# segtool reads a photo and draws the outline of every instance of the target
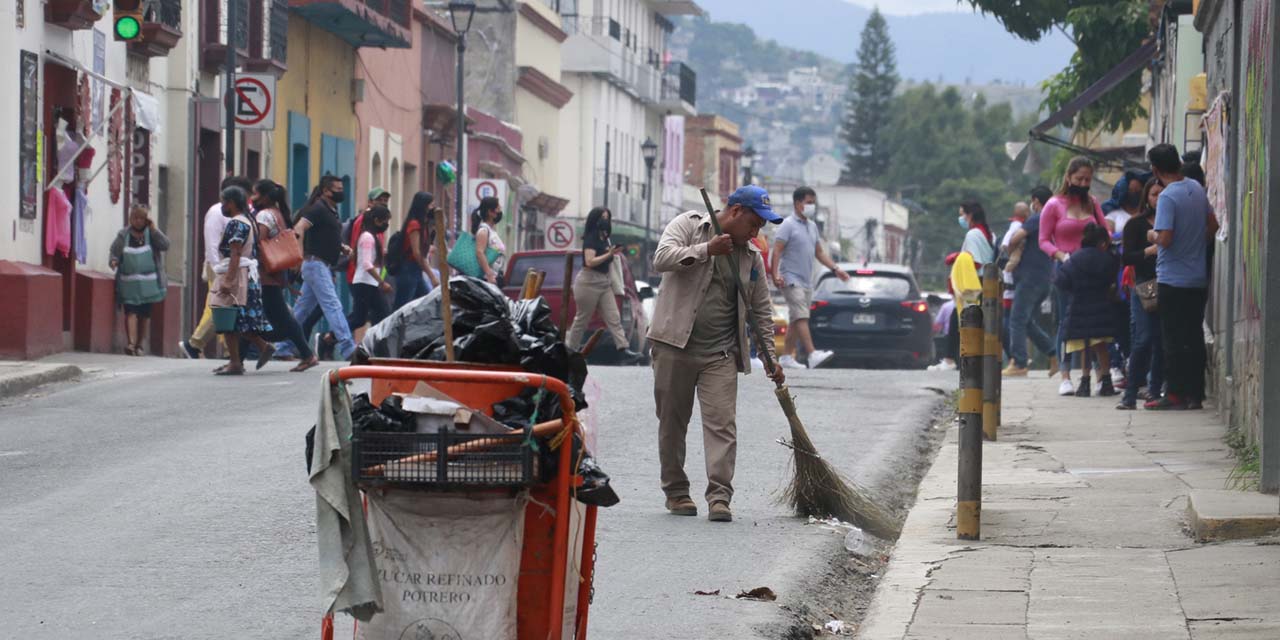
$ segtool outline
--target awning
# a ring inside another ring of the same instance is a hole
[[[1043,139],[1047,137],[1046,132],[1062,124],[1093,103],[1150,62],[1157,54],[1157,43],[1154,38],[1132,53],[1092,85],[1042,122],[1033,127],[1029,134],[1032,139]]]
[[[525,204],[540,211],[549,216],[558,216],[570,201],[567,199],[558,197],[548,193],[540,192]]]

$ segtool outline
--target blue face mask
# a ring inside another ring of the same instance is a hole
[[[966,231],[969,230],[970,226],[966,219],[964,215],[960,215],[957,219],[959,226]]]

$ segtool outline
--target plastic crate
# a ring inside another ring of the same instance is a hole
[[[439,490],[461,490],[526,487],[532,484],[536,476],[534,451],[527,441],[526,431],[517,431],[507,434],[475,434],[452,432],[442,429],[434,433],[358,432],[352,436],[352,472],[356,485],[365,488],[397,488]],[[439,453],[450,451],[455,453],[444,455]],[[417,458],[406,463],[406,458]]]

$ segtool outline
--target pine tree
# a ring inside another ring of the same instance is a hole
[[[894,46],[889,36],[886,20],[876,7],[865,25],[845,104],[842,126],[842,137],[848,148],[845,166],[841,178],[842,184],[871,185],[883,176],[889,164],[888,154],[880,138],[882,131],[889,120],[893,96],[899,80],[896,70]]]

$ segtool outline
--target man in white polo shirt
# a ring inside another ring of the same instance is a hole
[[[830,269],[843,281],[848,281],[849,275],[839,268],[826,252],[816,224],[812,218],[816,211],[816,193],[811,187],[801,186],[793,192],[793,214],[784,220],[775,236],[775,245],[771,257],[770,273],[775,284],[783,293],[788,305],[789,323],[782,356],[778,363],[785,368],[804,368],[795,358],[798,339],[808,354],[808,368],[816,368],[832,357],[833,352],[815,349],[809,329],[808,322],[813,293],[813,267],[815,259]]]

